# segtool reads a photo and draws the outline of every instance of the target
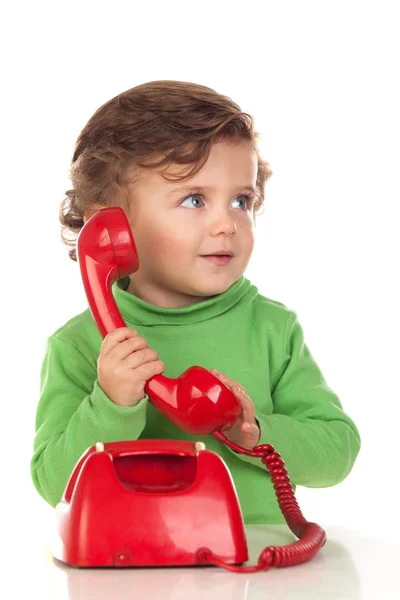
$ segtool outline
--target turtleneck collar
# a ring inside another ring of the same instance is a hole
[[[255,294],[259,293],[257,289],[247,278],[243,276],[224,292],[210,298],[183,307],[175,308],[160,307],[149,303],[137,297],[126,291],[129,281],[127,277],[121,279],[113,284],[113,293],[118,306],[125,321],[137,324],[148,325],[190,324],[210,319],[225,312],[235,305],[252,287]]]

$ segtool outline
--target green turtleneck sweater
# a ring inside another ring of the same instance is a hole
[[[224,293],[182,308],[165,308],[152,305],[126,292],[126,279],[113,285],[114,296],[127,326],[136,329],[158,353],[165,366],[163,376],[175,378],[192,365],[217,369],[243,386],[254,404],[261,432],[260,444],[269,443],[282,455],[293,486],[326,487],[338,484],[350,473],[360,448],[360,436],[354,423],[344,411],[337,395],[330,389],[304,341],[304,334],[295,312],[278,302],[260,295],[257,288],[243,276]],[[236,453],[209,436],[196,437],[182,431],[153,408],[146,395],[135,407],[121,407],[110,401],[97,382],[97,363],[102,339],[93,321],[90,311],[86,310],[69,321],[49,337],[41,371],[41,390],[36,416],[36,430],[31,468],[34,485],[45,500],[54,506],[59,502],[70,474],[79,458],[88,447],[98,442],[145,438],[199,440],[223,458],[232,476],[238,495],[245,523],[284,523],[269,476],[260,460]]]

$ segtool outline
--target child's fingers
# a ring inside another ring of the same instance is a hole
[[[114,362],[119,362],[131,356],[138,351],[145,349],[149,347],[149,345],[146,339],[136,335],[119,343],[110,350],[107,354],[107,359]]]
[[[219,372],[215,369],[211,369],[210,372],[216,376],[224,383],[228,386],[238,399],[241,404],[243,412],[241,416],[242,420],[248,423],[255,424],[255,408],[253,403],[247,394],[246,391],[238,382]]]
[[[249,397],[241,387],[236,384],[231,388],[234,393],[239,400],[241,404],[243,412],[242,415],[242,419],[244,423],[255,424],[255,408],[253,403]]]
[[[102,352],[104,355],[108,353],[117,345],[121,342],[137,335],[137,331],[131,329],[127,327],[122,327],[116,329],[110,333],[106,335],[103,341],[102,346]]]
[[[215,369],[211,369],[210,372],[217,377],[231,389],[234,385],[238,385],[238,382],[230,378],[224,374],[220,372]]]

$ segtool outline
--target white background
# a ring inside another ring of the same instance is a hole
[[[325,489],[298,489],[298,499],[306,518],[321,524],[341,525],[366,532],[377,531],[396,540],[400,528],[393,515],[396,501],[391,480],[397,478],[399,411],[398,237],[399,171],[399,58],[400,54],[398,2],[313,1],[287,2],[119,2],[15,2],[2,13],[1,203],[3,272],[2,409],[4,449],[2,502],[8,503],[6,525],[14,537],[14,526],[30,516],[25,535],[44,531],[48,509],[35,490],[29,476],[39,387],[39,372],[47,336],[86,306],[78,270],[59,240],[58,207],[70,185],[68,174],[74,143],[82,127],[98,107],[116,94],[149,80],[174,79],[200,83],[230,97],[255,118],[262,151],[274,173],[266,188],[265,212],[257,221],[255,251],[246,274],[263,295],[285,303],[298,313],[308,344],[329,385],[337,392],[347,413],[355,420],[362,436],[362,449],[352,473],[341,485]]]

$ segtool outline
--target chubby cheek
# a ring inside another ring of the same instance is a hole
[[[245,248],[246,254],[250,254],[253,252],[255,244],[255,239],[252,231],[247,237],[246,240]]]
[[[183,263],[194,251],[191,247],[190,240],[184,228],[176,227],[174,232],[163,223],[152,223],[151,227],[146,228],[146,232],[141,237],[141,243],[138,247],[139,259],[142,258],[142,262],[148,262],[153,264],[170,262],[172,259],[174,263]]]
[[[236,240],[232,240],[232,243],[236,250],[239,256],[243,258],[251,254],[254,248],[255,243],[255,239],[253,231],[250,226],[247,226],[238,231],[238,236]]]

